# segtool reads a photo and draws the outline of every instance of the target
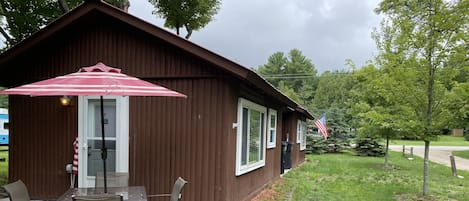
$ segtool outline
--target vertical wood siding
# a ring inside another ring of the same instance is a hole
[[[183,92],[189,97],[185,99],[167,98],[156,97],[152,98],[146,97],[132,97],[130,103],[130,134],[131,138],[130,153],[130,172],[131,184],[147,186],[147,193],[154,194],[165,192],[171,192],[172,186],[177,177],[181,176],[189,182],[184,191],[184,196],[191,200],[222,200],[223,172],[225,161],[223,149],[225,145],[226,134],[223,130],[225,126],[223,115],[226,115],[223,99],[225,86],[222,81],[214,79],[199,79],[195,80],[167,81],[163,83]]]
[[[65,169],[65,164],[73,162],[73,148],[72,144],[77,133],[77,111],[75,107],[61,107],[57,97],[40,97],[10,96],[9,104],[10,108],[9,112],[10,122],[9,176],[9,181],[14,181],[21,179],[27,186],[32,199],[54,199],[58,192],[65,192],[70,184]]]

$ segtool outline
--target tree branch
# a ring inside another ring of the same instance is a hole
[[[3,28],[4,27],[0,27],[0,32],[7,41],[9,44],[14,44],[14,41],[13,40]]]
[[[65,0],[58,0],[59,7],[64,14],[68,12],[69,10],[67,3],[66,4]]]
[[[185,25],[185,26],[187,33],[185,37],[187,40],[189,39],[192,34],[192,27],[191,29],[189,25]]]

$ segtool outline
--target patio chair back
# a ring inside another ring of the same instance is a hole
[[[107,172],[107,187],[124,187],[128,186],[128,173],[118,172]],[[104,187],[104,176],[103,172],[97,172],[96,178],[95,181],[95,187]]]
[[[30,201],[30,199],[28,191],[26,185],[20,180],[17,181],[3,186],[3,187],[8,194],[10,201]]]
[[[182,197],[182,193],[181,193],[184,186],[187,182],[183,178],[179,177],[176,181],[173,187],[173,189],[171,195],[170,201],[179,201]]]
[[[97,195],[86,195],[76,196],[72,196],[72,200],[75,201],[123,201],[123,197],[122,195],[110,194],[101,194]]]
[[[182,193],[181,193],[184,187],[188,182],[183,179],[184,178],[179,177],[175,182],[173,186],[173,188],[171,194],[163,194],[147,195],[147,198],[154,197],[170,197],[170,201],[180,201],[182,197]]]

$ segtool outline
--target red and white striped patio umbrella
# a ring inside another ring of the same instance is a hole
[[[104,189],[107,193],[106,165],[107,151],[105,144],[103,105],[103,96],[159,96],[182,97],[188,97],[183,94],[158,85],[157,85],[123,74],[120,69],[109,67],[102,63],[99,63],[93,66],[82,67],[78,72],[45,80],[0,91],[1,94],[40,96],[61,96],[65,95],[72,96],[80,96],[85,95],[100,96],[101,106],[101,120],[102,142],[102,154],[104,178]]]
[[[0,94],[14,94],[36,96],[58,96],[67,95],[76,96],[85,95],[108,96],[163,96],[186,97],[185,95],[169,89],[123,74],[120,69],[109,67],[102,63],[99,63],[93,66],[81,68],[78,72],[53,78],[0,91]]]

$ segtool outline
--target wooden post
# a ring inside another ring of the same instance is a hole
[[[457,177],[457,172],[454,156],[452,155],[450,155],[450,160],[451,164],[452,174],[453,176]]]
[[[408,158],[413,159],[413,147],[411,147],[410,150],[410,157]]]
[[[405,158],[405,145],[404,146],[403,144],[402,153]]]

